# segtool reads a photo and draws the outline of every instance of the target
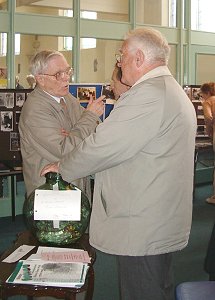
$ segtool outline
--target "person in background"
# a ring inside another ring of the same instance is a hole
[[[122,72],[120,67],[116,64],[113,71],[112,75],[111,88],[114,94],[115,98],[115,100],[119,99],[120,95],[125,92],[131,87],[121,82],[122,76]]]
[[[214,154],[215,152],[215,83],[213,82],[209,82],[201,85],[200,90],[200,94],[203,100],[202,103],[204,116],[206,128],[206,132],[212,141]],[[206,202],[210,204],[215,204],[215,173],[214,171],[213,180],[213,184],[214,194],[210,197],[206,199]]]
[[[19,77],[18,74],[15,78],[15,89],[24,89],[24,88],[20,83]]]
[[[26,79],[28,83],[29,87],[29,89],[34,89],[35,85],[36,85],[36,81],[34,75],[30,74],[26,76]]]
[[[141,28],[128,32],[117,57],[118,65],[122,70],[122,82],[132,87],[120,96],[108,118],[98,126],[96,132],[90,135],[73,150],[56,162],[48,165],[41,171],[41,177],[49,171],[60,172],[64,180],[69,181],[91,174],[95,174],[95,183],[93,205],[90,223],[90,244],[97,249],[106,253],[115,255],[118,265],[121,300],[174,300],[174,286],[172,260],[173,253],[187,246],[191,227],[195,140],[197,127],[195,110],[183,89],[172,76],[167,66],[170,50],[168,43],[159,31],[149,28]]]
[[[86,109],[80,106],[79,101],[69,93],[69,84],[72,70],[65,58],[60,52],[48,50],[44,50],[36,54],[31,63],[30,69],[36,81],[36,87],[29,95],[22,109],[20,117],[19,126],[21,149],[23,164],[23,172],[27,195],[28,196],[33,190],[41,185],[45,182],[45,178],[40,177],[40,171],[46,164],[60,159],[65,154],[71,151],[85,138],[94,132],[100,120],[99,116],[103,114],[104,105],[101,97],[94,101],[90,100]],[[75,184],[89,196],[90,191],[89,180],[83,179],[79,179]]]

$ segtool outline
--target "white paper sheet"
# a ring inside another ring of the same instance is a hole
[[[81,215],[81,192],[79,189],[73,190],[38,190],[38,188],[35,192],[34,211],[34,220],[54,220],[69,221],[67,220],[76,221],[80,221]]]
[[[35,246],[26,245],[22,245],[13,252],[7,257],[3,260],[3,262],[12,263],[13,263],[19,260],[20,259],[33,249]]]

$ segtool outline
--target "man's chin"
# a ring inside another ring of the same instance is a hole
[[[69,86],[70,85],[66,86],[62,89],[62,94],[65,94],[61,96],[63,96],[67,95],[69,92]]]

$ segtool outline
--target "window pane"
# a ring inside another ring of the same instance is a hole
[[[96,12],[97,14],[97,19],[100,20],[106,20],[123,21],[127,22],[129,19],[129,0],[80,0],[80,3],[81,11],[87,11]],[[81,15],[82,18],[87,18],[89,17],[85,15]]]
[[[73,38],[71,37],[66,37],[64,38],[63,39],[63,44],[64,42],[63,50],[72,50],[73,44]]]
[[[176,27],[176,0],[137,0],[136,10],[137,20],[138,23],[154,25],[159,25],[169,27]]]
[[[7,50],[7,34],[5,33],[1,33],[0,36],[0,56],[6,56]]]
[[[73,15],[69,14],[64,15],[64,10],[72,10],[73,8],[73,0],[61,1],[63,0],[58,1],[48,0],[44,0],[40,1],[16,1],[16,10],[17,12],[28,13],[42,14],[51,15],[66,16],[70,17]],[[23,2],[27,4],[23,5],[25,4],[22,5]]]
[[[96,48],[96,39],[94,38],[81,38],[80,41],[80,48],[83,49],[87,49]]]
[[[169,3],[169,22],[168,26],[171,27],[176,27],[176,0],[170,0]]]
[[[7,2],[9,1],[5,0],[0,0],[0,10],[7,10],[7,5],[9,4]]]
[[[20,34],[15,34],[15,55],[19,55],[20,53]]]
[[[81,18],[92,19],[97,19],[97,13],[96,12],[88,11],[81,11],[80,14]]]
[[[96,39],[96,48],[88,49],[81,49],[80,56],[80,83],[93,83],[110,82],[113,70],[115,63],[115,54],[118,53],[119,48],[120,48],[123,41],[115,40]]]
[[[215,1],[207,0],[192,0],[191,3],[191,29],[193,30],[206,31],[211,32],[215,32],[215,20],[214,16],[215,6]]]
[[[0,88],[6,88],[7,86],[7,67],[6,63],[7,47],[7,34],[5,33],[1,33],[0,36]]]

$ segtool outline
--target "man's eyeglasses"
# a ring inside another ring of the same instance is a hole
[[[43,75],[55,77],[57,81],[59,81],[65,78],[65,76],[69,76],[70,77],[73,73],[73,68],[69,67],[71,68],[68,68],[68,69],[64,71],[60,71],[55,74],[51,75],[52,74],[40,74]]]
[[[121,53],[119,54],[115,54],[116,61],[119,63],[123,62],[122,61],[123,54]]]

